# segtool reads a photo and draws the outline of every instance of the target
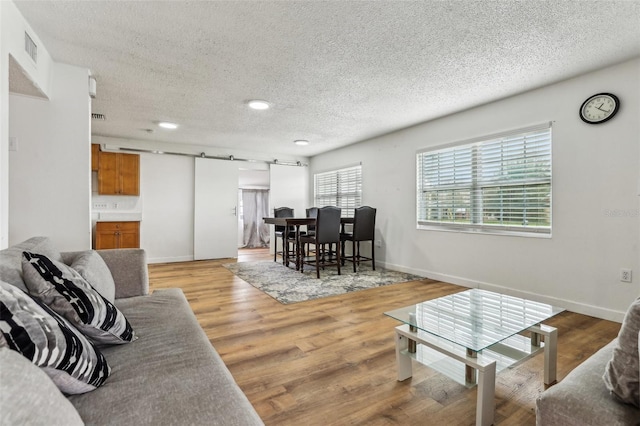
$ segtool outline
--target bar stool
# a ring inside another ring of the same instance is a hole
[[[289,244],[293,242],[295,245],[295,228],[291,226],[288,227],[275,225],[275,231],[274,262],[277,261],[277,255],[279,254],[282,256],[283,264],[288,265],[289,251]],[[294,218],[294,209],[287,207],[274,208],[274,217],[279,218]],[[282,242],[283,251],[277,251],[278,242],[278,238],[281,238]]]
[[[306,218],[312,218],[317,219],[318,211],[318,207],[311,207],[306,209]],[[306,234],[308,236],[315,236],[315,225],[307,225]],[[306,243],[306,255],[310,255],[310,243]],[[305,257],[305,245],[301,245],[302,252],[302,256]]]
[[[329,206],[319,208],[316,220],[315,233],[313,236],[309,235],[304,235],[300,237],[300,244],[310,243],[315,245],[316,250],[313,262],[310,258],[304,258],[301,267],[301,272],[303,272],[304,264],[315,265],[317,278],[320,278],[320,267],[333,266],[337,266],[338,274],[341,275],[340,264],[340,223],[341,209],[337,207]],[[335,262],[332,262],[330,258],[324,256],[324,245],[336,243],[337,251]]]
[[[356,272],[356,266],[365,261],[372,261],[372,270],[375,270],[375,246],[374,242],[375,230],[375,223],[376,209],[368,206],[363,206],[355,209],[352,233],[341,233],[340,237],[342,248],[342,264],[344,265],[345,260],[353,261],[353,271]],[[360,254],[360,241],[371,241],[371,257],[365,257]],[[349,240],[352,244],[352,253],[350,258],[345,255],[345,242]]]

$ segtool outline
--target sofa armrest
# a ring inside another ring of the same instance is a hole
[[[596,425],[637,425],[640,417],[640,409],[632,405],[619,402],[607,388],[603,379],[603,374],[617,344],[616,338],[585,360],[564,377],[561,381],[539,394],[536,400],[536,426],[573,426]]]
[[[115,294],[115,299],[144,295],[148,295],[149,291],[149,285],[146,252],[142,249],[109,249],[96,251],[102,257],[112,274],[115,284],[116,289]]]

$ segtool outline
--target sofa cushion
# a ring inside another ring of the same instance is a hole
[[[116,304],[129,319],[139,338],[127,345],[102,348],[113,369],[110,379],[96,392],[68,397],[87,424],[110,424],[119,425],[148,424],[237,425],[246,426],[263,424],[247,398],[242,392],[198,323],[181,289],[154,290],[151,295],[117,299]],[[112,407],[129,407],[129,409],[116,410]],[[110,401],[106,407],[103,401]]]
[[[607,364],[603,378],[608,389],[622,401],[640,408],[640,384],[638,336],[640,329],[640,297],[631,304],[626,313],[620,330],[618,336],[617,343],[613,350],[613,354],[611,359]]]
[[[16,351],[0,347],[0,402],[1,424],[14,425],[46,426],[55,425],[77,426],[84,424],[76,410],[44,372]]]
[[[77,272],[97,291],[109,301],[113,303],[115,299],[115,285],[113,277],[109,269],[101,256],[95,250],[89,250],[80,253],[71,263],[71,268]]]
[[[54,261],[43,255],[33,253],[23,252],[23,274],[26,285],[31,295],[41,301],[66,319],[94,342],[106,344],[121,344],[131,342],[135,337],[132,327],[122,313],[110,302],[102,296],[74,270],[63,263]]]
[[[7,347],[17,351],[45,371],[62,392],[69,394],[76,394],[93,390],[102,384],[109,375],[109,367],[105,358],[86,338],[63,318],[16,287],[0,281],[0,347]]]
[[[49,237],[34,237],[25,241],[0,251],[0,280],[4,281],[17,287],[26,292],[27,290],[22,277],[22,267],[21,263],[23,250],[43,254],[54,260],[59,261],[63,260],[60,253],[53,246]]]

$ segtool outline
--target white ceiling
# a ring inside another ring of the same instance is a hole
[[[17,6],[56,61],[89,68],[98,82],[91,112],[106,114],[106,122],[93,122],[92,134],[135,139],[208,145],[222,148],[233,154],[233,149],[309,157],[319,153],[522,92],[635,57],[640,56],[640,1],[419,1],[16,1]],[[270,110],[259,112],[247,109],[246,100],[265,99],[274,105]],[[163,119],[181,124],[178,130],[166,132],[153,124]],[[294,139],[309,139],[309,147],[294,146]]]

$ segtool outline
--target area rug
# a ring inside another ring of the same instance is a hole
[[[304,275],[292,268],[285,267],[282,263],[270,261],[261,261],[223,264],[223,266],[240,278],[283,304],[289,304],[326,297],[398,283],[423,279],[418,276],[377,267],[374,272],[369,264],[360,265],[358,272],[354,274],[351,263],[347,263],[341,270],[342,274],[338,276],[336,267],[321,270],[320,279],[316,278],[315,268],[305,267]]]

